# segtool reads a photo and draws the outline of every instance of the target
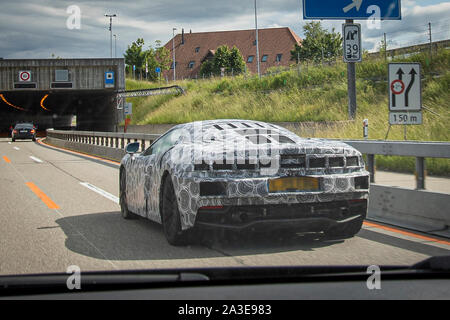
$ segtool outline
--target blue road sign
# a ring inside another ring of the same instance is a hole
[[[105,73],[105,87],[113,87],[114,85],[114,72],[112,71],[108,71],[106,72]]]
[[[361,20],[365,20],[374,18],[384,20],[401,20],[401,5],[400,0],[303,0],[303,19],[336,19],[343,20],[348,19]]]
[[[155,71],[156,73],[160,73],[161,71],[160,67],[156,67]]]

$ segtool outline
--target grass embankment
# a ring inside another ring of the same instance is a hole
[[[271,122],[288,121],[320,121],[347,120],[347,90],[346,67],[345,63],[338,63],[334,66],[316,67],[301,66],[300,70],[296,68],[259,79],[254,76],[227,78],[220,79],[180,81],[176,83],[187,89],[184,96],[164,96],[133,98],[133,115],[132,124],[167,123],[180,123],[198,120],[225,118],[252,119]],[[372,60],[357,64],[357,113],[355,121],[337,128],[316,132],[315,137],[362,139],[362,119],[369,119],[369,139],[385,139],[388,127],[387,63],[381,60]],[[407,127],[407,140],[449,141],[450,67],[450,51],[440,51],[430,62],[426,53],[395,60],[399,62],[420,62],[422,67],[422,77],[423,105],[437,114],[423,110],[423,125]],[[414,172],[415,159],[404,157],[387,157],[377,156],[377,168],[408,172]],[[428,174],[433,174],[450,176],[450,159],[427,159]],[[127,80],[127,89],[131,90],[146,87],[157,87],[159,84]],[[403,126],[393,126],[389,133],[388,140],[403,140]]]

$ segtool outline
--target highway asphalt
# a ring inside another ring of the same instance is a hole
[[[0,269],[0,275],[34,273],[65,272],[70,265],[77,265],[83,271],[129,269],[229,266],[313,265],[355,265],[366,264],[389,265],[409,265],[431,256],[450,254],[450,240],[370,222],[367,222],[356,237],[343,241],[324,241],[311,234],[285,238],[278,235],[268,235],[224,241],[217,239],[185,247],[173,247],[166,242],[161,225],[143,219],[125,220],[121,218],[118,202],[118,164],[50,147],[40,143],[28,141],[11,142],[4,137],[0,141]]]

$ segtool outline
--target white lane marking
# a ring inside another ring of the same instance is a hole
[[[31,159],[38,163],[43,163],[43,161],[33,156],[29,156]]]
[[[20,148],[18,147],[12,147],[16,150],[20,150]]]
[[[119,204],[119,198],[97,187],[89,183],[85,182],[80,182],[80,184],[103,196],[108,199],[118,204]]]

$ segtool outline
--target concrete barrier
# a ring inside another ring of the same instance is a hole
[[[46,137],[45,142],[54,146],[63,148],[88,154],[115,161],[120,162],[124,155],[125,155],[125,151],[122,149],[103,146],[94,145],[77,142],[69,141],[64,140],[50,137]]]
[[[450,194],[440,193],[421,190],[413,190],[374,184],[370,184],[368,219],[391,224],[424,232],[450,237]]]

